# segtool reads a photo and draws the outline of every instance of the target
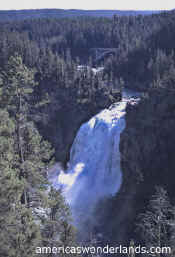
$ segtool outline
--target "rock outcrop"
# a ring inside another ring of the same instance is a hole
[[[124,180],[119,196],[117,197],[124,196],[122,204],[123,208],[127,208],[130,212],[122,217],[122,225],[123,223],[125,233],[124,238],[129,240],[134,234],[135,224],[138,214],[144,211],[151,196],[154,192],[156,185],[163,186],[168,192],[173,203],[175,199],[174,185],[175,177],[175,100],[175,92],[166,90],[155,90],[144,96],[144,97],[138,105],[128,105],[126,116],[126,127],[121,136],[120,146],[121,156],[121,162]],[[129,201],[124,199],[131,199]]]
[[[125,118],[126,122],[126,126],[121,135],[120,142],[121,164],[123,179],[122,185],[116,196],[105,200],[99,207],[96,214],[97,218],[97,229],[99,233],[103,233],[103,240],[104,244],[109,243],[110,245],[117,244],[127,245],[132,238],[140,244],[140,236],[136,231],[136,224],[138,221],[138,215],[146,210],[148,202],[155,191],[155,186],[162,186],[167,190],[173,204],[175,200],[174,181],[175,183],[175,100],[175,92],[164,90],[159,91],[155,90],[144,96],[138,104],[128,104]]]
[[[60,95],[58,101],[54,103],[53,100],[50,105],[45,109],[44,114],[46,113],[48,117],[45,122],[38,124],[40,132],[45,139],[51,143],[55,150],[55,154],[56,160],[65,164],[66,164],[69,159],[70,149],[78,130],[82,124],[86,122],[92,117],[100,111],[108,107],[112,104],[121,100],[121,93],[116,94],[115,96],[110,96],[99,92],[94,96],[94,101],[88,102],[85,97],[80,102],[72,97],[68,96],[62,96],[60,92]],[[57,106],[59,102],[59,108]]]

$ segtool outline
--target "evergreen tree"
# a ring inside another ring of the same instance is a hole
[[[21,197],[23,193],[25,186],[25,182],[19,179],[19,172],[17,167],[16,162],[18,158],[15,152],[15,141],[14,143],[15,126],[14,122],[10,119],[8,113],[4,110],[1,109],[0,112],[0,197],[0,241],[0,255],[6,257],[21,257],[21,256],[25,257],[34,256],[34,251],[36,247],[40,240],[40,233],[39,226],[35,223],[33,218],[32,211],[26,208],[21,203]]]
[[[171,207],[167,193],[163,188],[159,187],[156,188],[156,192],[155,194],[150,201],[148,206],[147,211],[139,216],[140,222],[138,225],[138,228],[141,233],[143,241],[145,242],[147,247],[158,247],[169,246],[170,244],[170,224],[169,222],[171,219],[172,205]],[[161,254],[157,253],[158,257]]]
[[[42,138],[31,120],[32,98],[33,88],[35,84],[33,71],[29,70],[23,63],[21,57],[17,56],[10,58],[8,65],[8,72],[1,74],[1,80],[0,97],[2,110],[0,110],[0,158],[0,170],[2,170],[0,178],[0,193],[5,196],[0,199],[0,202],[2,207],[1,211],[0,225],[1,231],[0,236],[3,256],[14,257],[30,257],[35,256],[35,248],[39,246],[48,246],[71,245],[74,241],[74,235],[72,226],[70,224],[70,216],[69,207],[65,204],[63,196],[53,188],[49,189],[49,183],[47,179],[47,170],[53,162],[50,162],[53,152],[49,144],[45,141]],[[6,245],[5,241],[9,242]]]
[[[4,106],[9,113],[15,125],[14,141],[15,147],[14,151],[17,157],[15,165],[19,172],[18,176],[20,180],[24,182],[25,186],[21,199],[21,203],[29,208],[32,200],[31,196],[34,190],[37,196],[41,195],[42,189],[44,184],[47,185],[46,172],[46,166],[52,154],[51,148],[49,144],[42,139],[30,118],[30,113],[32,106],[31,99],[30,95],[31,95],[33,91],[33,87],[35,86],[34,79],[34,75],[33,71],[29,70],[23,63],[21,57],[17,56],[10,58],[8,65],[8,70],[6,74],[2,74],[2,82],[3,84],[1,90],[1,106]]]
[[[52,187],[51,186],[50,191],[48,197],[48,203],[45,214],[47,214],[42,219],[42,235],[43,245],[51,248],[56,247],[65,247],[65,249],[68,245],[69,247],[74,246],[75,248],[75,232],[74,228],[71,224],[71,215],[70,210],[63,197],[60,190],[56,190]],[[65,256],[63,255],[65,254],[61,253],[57,256]],[[54,257],[56,255],[54,254],[53,254]]]
[[[1,162],[4,167],[2,167],[1,188],[5,197],[4,203],[5,207],[2,210],[3,213],[1,222],[2,226],[2,232],[6,234],[8,244],[2,243],[9,248],[5,250],[8,254],[7,256],[21,257],[34,256],[34,249],[40,240],[40,233],[38,219],[37,215],[34,215],[36,209],[42,207],[46,196],[46,185],[48,184],[46,176],[46,165],[49,161],[51,152],[50,147],[46,142],[44,142],[38,132],[29,118],[30,110],[29,94],[31,94],[34,83],[31,72],[23,64],[21,59],[19,56],[10,58],[8,65],[8,73],[2,74],[1,97],[1,107],[4,107],[2,114],[7,116],[6,123],[1,124],[3,130],[5,125],[8,121],[12,125],[8,127],[6,124],[6,131],[3,131],[2,135],[3,139],[2,141],[5,145],[2,145]],[[6,152],[4,153],[3,148],[6,146]],[[2,117],[2,123],[6,119]]]

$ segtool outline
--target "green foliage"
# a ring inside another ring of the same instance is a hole
[[[73,226],[69,224],[71,224],[71,214],[69,208],[67,204],[65,204],[65,201],[61,193],[61,191],[57,191],[51,187],[48,197],[48,203],[46,211],[46,216],[42,218],[42,236],[43,244],[52,248],[52,247],[71,246],[75,246],[75,232]]]
[[[73,233],[69,224],[69,213],[68,206],[65,205],[64,200],[60,193],[51,189],[48,196],[48,189],[49,183],[47,179],[47,170],[52,163],[51,160],[53,152],[49,143],[43,140],[31,119],[30,115],[33,109],[32,100],[33,88],[35,84],[34,79],[34,73],[23,64],[21,57],[16,55],[9,59],[7,72],[1,73],[1,93],[0,98],[1,102],[0,117],[0,205],[0,255],[11,257],[30,257],[35,256],[35,247],[45,245],[47,236],[47,241],[64,237],[65,233],[65,227],[70,228],[69,235],[70,235],[69,242],[72,242],[71,237]]]
[[[15,118],[21,118],[18,116],[28,112],[28,103],[30,94],[32,94],[34,85],[35,85],[34,80],[34,74],[32,70],[27,69],[27,68],[23,63],[21,58],[17,55],[10,57],[9,61],[6,68],[6,72],[1,73],[1,79],[3,86],[1,90],[1,107],[6,106],[6,108],[10,113],[10,114],[15,116]]]
[[[21,196],[25,188],[25,183],[19,178],[18,174],[19,174],[17,166],[17,156],[15,153],[15,142],[14,138],[15,128],[14,123],[9,117],[7,111],[1,109],[0,112],[0,175],[0,218],[0,255],[6,257],[4,256],[13,257],[23,256],[25,257],[30,256],[34,256],[34,249],[36,246],[40,237],[40,233],[39,228],[34,222],[32,214],[30,210],[24,207],[21,203]]]
[[[123,87],[128,87],[146,91],[151,88],[142,103],[148,102],[152,94],[157,94],[161,89],[165,91],[174,90],[175,75],[175,58],[174,54],[175,28],[174,21],[175,11],[145,17],[141,16],[131,17],[116,17],[112,19],[100,18],[51,19],[29,20],[11,23],[2,23],[0,29],[1,36],[0,41],[0,196],[0,203],[1,207],[0,214],[0,255],[5,256],[25,256],[24,249],[26,249],[26,256],[32,256],[35,245],[73,244],[73,229],[70,225],[70,215],[61,193],[51,189],[48,197],[46,189],[48,185],[46,168],[50,167],[53,154],[50,144],[44,141],[36,127],[36,123],[45,138],[52,142],[58,153],[59,146],[55,139],[66,126],[68,136],[70,123],[75,131],[80,124],[79,117],[83,111],[86,115],[82,117],[82,121],[101,109],[120,99],[119,93]],[[149,207],[150,211],[141,217],[145,220],[141,226],[149,239],[154,241],[149,233],[149,229],[155,234],[158,228],[163,229],[164,220],[168,229],[167,220],[168,214],[164,208],[168,202],[164,190],[158,190]],[[97,63],[90,51],[94,48],[116,48],[115,53]],[[165,110],[172,112],[174,105],[158,104],[153,101],[148,114],[155,108],[165,115]],[[105,65],[104,71],[95,74],[90,68],[96,65]],[[64,147],[71,144],[66,136],[61,138]],[[90,67],[80,70],[77,66],[83,63]],[[149,121],[149,126],[155,123],[152,115]],[[73,124],[77,115],[77,127]],[[144,116],[143,127],[147,121]],[[145,143],[145,147],[149,148],[149,143]],[[161,217],[159,221],[155,220],[157,216]]]
[[[170,238],[171,232],[170,234],[171,228],[170,222],[172,219],[172,207],[169,201],[169,199],[167,193],[163,188],[157,186],[155,195],[153,195],[145,212],[145,213],[139,215],[140,223],[138,224],[138,228],[141,232],[142,238],[148,247],[157,247],[170,246]]]

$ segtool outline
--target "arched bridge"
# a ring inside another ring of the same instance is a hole
[[[113,56],[116,53],[117,49],[118,48],[91,48],[90,50],[90,54],[91,54],[93,58],[93,62],[96,64],[97,64],[101,61],[102,61],[107,57],[112,54]]]

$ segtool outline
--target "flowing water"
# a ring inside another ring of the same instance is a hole
[[[62,187],[66,199],[71,207],[75,225],[80,228],[82,222],[83,222],[93,215],[93,211],[99,200],[117,193],[122,183],[122,173],[120,163],[120,150],[119,152],[120,135],[125,127],[125,110],[128,101],[135,103],[135,99],[131,98],[132,92],[124,92],[122,101],[112,105],[109,109],[105,109],[93,117],[86,123],[81,126],[72,145],[70,155],[70,160],[68,164],[68,168],[65,172],[61,167],[57,165],[52,168],[50,180],[55,187],[58,188]]]

